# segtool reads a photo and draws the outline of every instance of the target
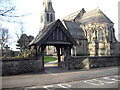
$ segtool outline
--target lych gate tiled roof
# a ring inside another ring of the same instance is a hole
[[[74,39],[86,39],[84,33],[83,29],[81,28],[80,27],[80,23],[70,21],[66,21],[64,20],[63,22],[65,26],[69,31],[71,35],[72,35]]]
[[[39,33],[36,37],[37,38],[35,38],[30,42],[29,46],[35,45],[39,45],[40,46],[46,42],[47,38],[49,38],[49,37],[52,33],[54,30],[58,30],[54,28],[58,27],[60,25],[61,28],[60,31],[61,29],[69,40],[72,45],[76,45],[77,44],[73,37],[71,35],[65,28],[61,21],[59,19],[49,24],[41,31]],[[56,43],[57,43],[57,42],[56,41]]]
[[[44,29],[40,30],[37,36],[31,41],[29,45],[31,46],[32,45],[36,45],[38,42],[39,44],[39,42],[46,34],[49,30],[54,24],[54,23],[57,21],[53,22],[47,25]]]
[[[100,22],[113,23],[100,9],[96,9],[85,13],[84,14],[80,20],[80,23],[84,23],[95,22]]]

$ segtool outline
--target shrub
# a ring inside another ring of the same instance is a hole
[[[28,58],[33,57],[31,58],[35,57],[35,50],[31,49],[30,50],[28,49],[29,50],[25,50],[21,53],[20,57]]]

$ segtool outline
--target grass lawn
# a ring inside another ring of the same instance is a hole
[[[57,58],[55,57],[48,56],[44,56],[44,62],[47,63],[48,62],[57,60]]]

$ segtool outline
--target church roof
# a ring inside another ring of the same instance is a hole
[[[66,27],[69,31],[71,35],[72,35],[74,39],[86,39],[84,33],[83,29],[81,28],[80,27],[80,23],[76,22],[68,21],[63,20],[65,21],[63,21]]]
[[[84,14],[80,20],[80,23],[84,23],[95,22],[102,22],[113,23],[100,9],[96,9],[92,10],[88,12],[84,13]]]
[[[81,17],[81,14],[85,12],[84,8],[81,9],[68,15],[62,18],[61,20],[65,20],[74,21],[78,16]]]
[[[41,31],[39,33],[30,43],[29,45],[32,46],[33,45],[37,45],[42,46],[40,45],[44,44],[47,39],[49,40],[51,37],[49,37],[53,35],[52,34],[54,31],[59,29],[59,31],[56,31],[64,34],[61,34],[62,36],[67,38],[67,39],[70,43],[68,44],[71,44],[76,45],[77,43],[76,42],[69,32],[69,31],[66,30],[66,29],[60,20],[59,19],[49,24]],[[59,39],[60,36],[57,35]],[[62,29],[57,28],[59,27]],[[52,36],[55,36],[55,32],[54,35]],[[57,42],[60,43],[62,42]],[[56,41],[55,43],[57,43]],[[65,44],[64,42],[63,44]],[[61,31],[63,32],[60,32]]]

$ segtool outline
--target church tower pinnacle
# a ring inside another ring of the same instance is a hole
[[[41,14],[41,28],[43,28],[48,24],[51,22],[55,21],[55,12],[52,5],[52,1],[50,0],[44,0],[43,3],[43,7],[44,9],[42,13]]]

